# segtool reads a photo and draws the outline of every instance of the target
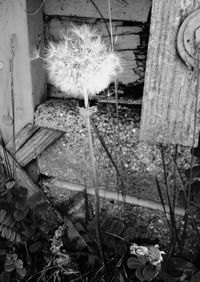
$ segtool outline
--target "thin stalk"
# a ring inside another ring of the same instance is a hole
[[[170,192],[167,177],[166,166],[164,156],[164,149],[162,143],[161,145],[161,155],[163,167],[165,183],[167,195],[168,202],[170,213],[171,225],[172,237],[172,241],[174,238],[177,243],[178,243],[179,249],[181,248],[181,244],[179,240],[178,233],[176,226],[176,223],[174,215],[174,210],[173,210],[170,196]]]
[[[96,227],[96,231],[98,243],[103,264],[106,268],[106,265],[105,258],[103,250],[102,243],[100,228],[100,223],[99,216],[100,218],[99,211],[99,189],[97,181],[97,176],[95,160],[93,144],[92,139],[91,127],[90,120],[89,103],[88,98],[88,94],[86,90],[84,92],[84,99],[86,114],[86,123],[88,134],[89,147],[91,159],[92,171],[93,182],[95,189],[95,213]]]
[[[116,78],[114,81],[115,97],[116,103],[116,107],[117,125],[117,157],[116,164],[117,162],[117,167],[119,167],[119,155],[121,152],[120,140],[119,135],[119,115],[118,98],[118,84]],[[113,33],[112,22],[111,5],[111,0],[108,0],[108,6],[109,18],[110,34],[111,50],[114,51],[114,46]],[[124,182],[121,182],[122,188],[122,192],[121,190],[124,200],[123,204],[125,201],[124,186]],[[117,173],[117,191],[120,192],[119,189],[119,176]]]
[[[15,44],[16,36],[17,35],[13,34],[10,41],[11,54],[10,63],[11,82],[11,96],[12,114],[12,119],[13,123],[12,126],[13,144],[13,156],[15,155],[16,149],[16,142],[15,137],[16,133],[15,126],[16,121],[15,118],[15,105],[14,88],[14,79],[13,74],[14,68],[13,64],[14,66],[15,47]],[[16,167],[14,157],[13,160],[13,177],[16,181]]]
[[[175,210],[176,198],[177,194],[176,196],[177,192],[176,177],[176,168],[174,163],[173,170],[174,177],[173,190],[173,204],[172,202],[173,211]],[[175,145],[175,148],[174,159],[177,160],[178,146],[179,145]]]

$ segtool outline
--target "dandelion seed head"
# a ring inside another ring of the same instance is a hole
[[[46,50],[45,55],[46,66],[50,81],[53,84],[62,91],[74,96],[82,96],[84,91],[87,91],[89,96],[94,96],[109,86],[109,85],[122,70],[121,61],[117,54],[108,47],[97,32],[86,25],[80,27],[72,26],[74,27],[66,32],[61,31],[59,42],[57,43],[50,42]]]

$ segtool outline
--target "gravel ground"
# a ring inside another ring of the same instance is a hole
[[[150,145],[139,140],[140,112],[137,108],[119,105],[119,118],[117,122],[115,106],[111,105],[99,104],[92,118],[105,142],[107,147],[119,169],[125,184],[124,192],[128,194],[151,200],[160,201],[155,181],[155,176],[157,176],[161,184],[164,196],[166,199],[166,191],[163,178],[163,171],[160,150],[157,145]],[[39,160],[40,169],[43,174],[54,176],[67,181],[80,184],[92,185],[91,169],[87,135],[84,118],[80,115],[77,102],[73,100],[52,99],[40,105],[37,109],[35,116],[35,123],[38,125],[62,130],[66,132],[64,136],[42,154]],[[95,133],[93,131],[93,140],[98,176],[98,183],[110,189],[116,189],[117,185],[117,180],[116,171],[106,153]],[[182,170],[188,168],[190,159],[190,150],[187,148],[179,148],[178,158],[177,161]],[[173,166],[169,157],[173,152],[172,148],[168,148],[166,154],[166,165],[170,168],[169,175],[169,181],[173,182]],[[177,177],[177,182],[179,186],[178,175]]]
[[[123,177],[125,185],[125,193],[131,195],[159,202],[160,200],[157,190],[155,180],[155,175],[159,179],[165,200],[166,200],[166,191],[164,183],[162,161],[159,147],[156,145],[148,144],[139,140],[140,112],[137,108],[119,105],[119,117],[118,122],[114,105],[105,106],[105,104],[98,104],[96,112],[91,116],[105,142]],[[37,125],[61,130],[65,131],[65,135],[61,138],[41,155],[39,159],[39,164],[41,173],[74,183],[92,185],[91,168],[88,147],[87,130],[86,132],[85,121],[79,112],[78,106],[78,102],[67,100],[52,99],[39,106],[36,111],[35,118],[35,122]],[[158,240],[160,245],[165,251],[169,251],[169,229],[163,212],[155,210],[107,200],[101,199],[100,206],[104,216],[109,215],[120,218],[130,226],[134,227],[135,237],[153,240]],[[117,184],[116,172],[111,162],[100,143],[94,131],[93,134],[93,141],[98,174],[99,185],[103,185],[108,189],[116,190]],[[184,255],[192,261],[196,261],[199,251],[197,244],[197,239],[190,224],[187,231],[186,247]],[[58,205],[65,205],[70,202],[71,197],[76,193],[68,191],[65,189],[47,189]],[[183,174],[184,179],[184,170],[189,167],[190,159],[190,149],[178,147],[177,162]],[[174,147],[168,146],[165,150],[165,160],[168,171],[168,180],[172,188],[174,181],[174,166],[171,160],[174,151]],[[176,216],[177,227],[181,230],[183,229],[183,217]],[[181,187],[177,173],[176,180],[177,185]],[[94,197],[89,197],[92,204],[94,204]],[[181,207],[181,202],[177,199],[177,205]]]

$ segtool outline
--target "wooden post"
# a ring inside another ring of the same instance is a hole
[[[34,3],[34,7],[40,5],[41,0],[33,1],[19,0],[21,1],[5,0],[0,0],[0,36],[1,40],[0,47],[0,128],[5,142],[9,141],[12,137],[12,126],[13,122],[12,118],[13,116],[11,104],[11,79],[13,74],[13,87],[15,102],[15,111],[16,133],[28,123],[33,121],[33,115],[34,107],[39,100],[34,97],[37,90],[40,96],[44,93],[44,76],[41,75],[42,71],[38,72],[37,79],[40,74],[41,83],[39,79],[35,80],[36,72],[32,73],[30,55],[31,44],[37,41],[29,38],[33,37],[33,34],[29,37],[28,16],[27,12],[28,8],[27,3]],[[15,35],[15,40],[13,64],[13,73],[12,75],[10,67],[11,63],[11,49],[10,42],[13,35]],[[41,37],[43,36],[42,25],[41,28]],[[29,25],[31,21],[29,18]]]
[[[140,136],[141,140],[149,141],[153,143],[158,142],[163,143],[180,144],[186,146],[193,146],[195,102],[195,88],[196,82],[194,72],[189,69],[181,59],[178,54],[176,48],[176,39],[179,28],[184,19],[194,11],[200,7],[200,0],[153,0],[151,25],[147,63],[146,67],[145,82],[142,111],[141,131]],[[199,116],[197,116],[197,122],[195,146],[198,144],[198,135],[200,127]]]

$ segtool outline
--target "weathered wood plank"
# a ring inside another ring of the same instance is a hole
[[[40,53],[40,56],[43,57],[44,43],[44,35],[43,12],[43,7],[41,7],[38,11],[38,9],[42,3],[42,0],[26,0],[27,2],[27,7],[26,9],[28,13],[27,20],[28,24],[28,28],[29,46],[31,57],[34,57],[34,49],[38,49]],[[32,97],[34,105],[35,106],[42,102],[42,101],[46,99],[46,72],[44,71],[44,67],[43,62],[40,58],[35,60],[31,60],[31,65],[32,91]]]
[[[91,1],[85,0],[77,0],[73,1],[67,0],[49,0],[44,2],[44,13],[47,15],[64,15],[82,17],[88,17],[101,18],[97,10],[94,6]],[[151,4],[151,0],[128,0],[124,1],[112,0],[111,3],[112,14],[112,18],[118,20],[126,20],[133,21],[146,22]],[[108,5],[108,0],[94,0],[96,5],[101,12],[104,18],[109,18]]]
[[[13,158],[9,153],[8,151],[7,153],[8,159],[11,169],[13,169],[13,160],[16,167],[16,180],[18,184],[26,188],[27,188],[28,192],[28,197],[29,197],[39,190],[38,186],[36,185],[30,177],[21,167]],[[1,144],[0,145],[0,156],[5,163],[5,159],[4,150]]]
[[[95,19],[79,19],[78,24],[76,20],[61,17],[60,19],[56,18],[50,18],[48,23],[45,29],[45,32],[47,39],[54,40],[56,41],[60,39],[60,34],[62,30],[64,31],[70,28],[74,25],[79,25],[86,24],[98,30],[99,32],[106,41],[110,41],[109,35],[104,22],[101,20],[96,21]],[[127,22],[119,21],[112,21],[113,35],[116,40],[116,50],[132,50],[137,49],[138,45],[140,45],[140,38],[139,34],[142,30],[142,25],[130,26],[125,24]],[[109,29],[109,24],[107,21],[107,23]]]
[[[19,164],[23,167],[27,165],[30,161],[38,156],[45,149],[58,139],[60,137],[64,134],[62,131],[48,129],[46,128],[40,128],[21,148],[21,149],[16,152],[15,157],[15,158]]]
[[[13,67],[13,78],[15,102],[16,131],[19,131],[26,124],[33,121],[33,111],[34,109],[32,99],[32,89],[31,72],[29,52],[29,41],[28,34],[27,15],[25,12],[26,8],[26,0],[17,1],[9,0],[2,0],[0,3],[0,36],[1,40],[0,49],[0,126],[3,136],[5,142],[8,142],[12,136],[12,122],[11,91],[11,75],[10,68],[11,50],[10,41],[12,36],[15,35],[15,39]]]
[[[34,125],[33,125],[29,123],[21,130],[16,134],[15,141],[16,153],[26,142],[39,128],[38,126]],[[13,144],[12,140],[6,145],[6,149],[12,154],[13,154],[13,149],[12,151]]]
[[[119,201],[134,205],[140,206],[152,209],[157,210],[163,211],[163,205],[157,202],[129,195],[122,195],[122,193],[114,191],[109,190],[108,187],[104,186],[99,186],[99,196],[106,199]],[[62,191],[66,189],[67,190],[78,192],[84,192],[85,190],[85,186],[80,184],[76,184],[65,181],[55,178],[52,177],[51,179],[42,179],[41,182],[44,186],[49,188],[50,192],[56,189]],[[182,208],[176,207],[175,210],[175,214],[183,216],[185,214],[185,210]],[[88,195],[95,195],[95,191],[94,187],[89,186],[86,190]],[[165,205],[165,208],[168,213],[170,211],[169,206]]]
[[[145,83],[143,101],[140,139],[145,141],[166,143],[179,144],[186,146],[191,146],[193,142],[194,120],[195,98],[195,85],[194,74],[190,71],[179,57],[176,50],[176,38],[179,26],[186,16],[195,10],[200,7],[200,2],[197,0],[168,0],[162,1],[158,0],[154,0],[153,3],[149,47],[146,68]],[[198,118],[197,123],[197,133],[199,132],[200,124]],[[198,134],[196,134],[195,146],[197,146],[198,138]]]

